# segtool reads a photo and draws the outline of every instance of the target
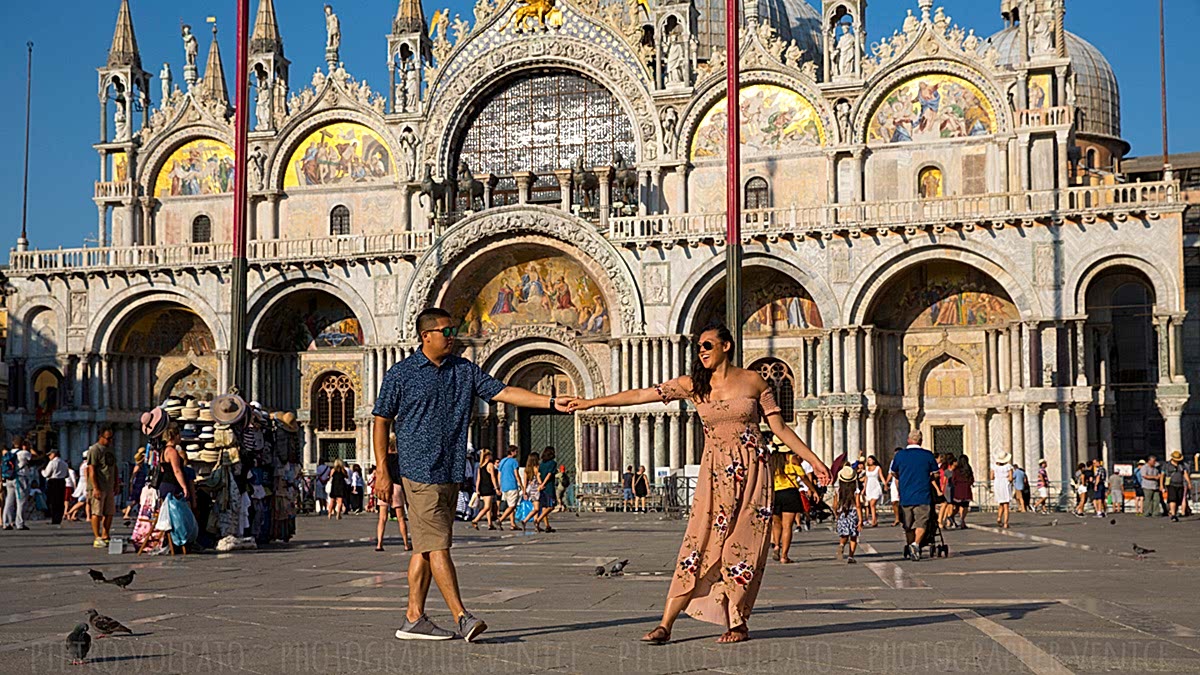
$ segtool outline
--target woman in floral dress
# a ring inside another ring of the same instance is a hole
[[[716,641],[723,643],[743,642],[749,638],[747,623],[757,596],[767,559],[772,517],[773,484],[769,461],[770,451],[758,428],[764,418],[777,438],[812,466],[822,484],[828,484],[829,470],[784,422],[770,389],[759,373],[735,367],[729,361],[734,345],[728,329],[719,324],[704,329],[696,338],[696,355],[691,376],[680,377],[651,388],[626,391],[592,400],[579,399],[570,404],[573,412],[600,406],[623,406],[688,399],[695,406],[703,422],[705,444],[691,515],[677,561],[661,624],[641,639],[658,645],[669,641],[672,625],[682,610],[697,619],[723,626],[727,631]]]

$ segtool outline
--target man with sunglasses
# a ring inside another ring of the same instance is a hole
[[[406,497],[414,550],[408,566],[409,594],[405,621],[395,637],[408,640],[443,640],[456,635],[437,626],[425,615],[425,602],[432,577],[458,623],[458,634],[470,642],[487,628],[486,624],[465,610],[461,601],[456,572],[450,553],[458,490],[465,476],[468,429],[476,398],[530,408],[554,409],[565,414],[573,397],[549,397],[497,381],[468,360],[454,353],[457,325],[449,313],[436,307],[421,311],[416,321],[422,348],[387,371],[375,404],[373,437],[377,468],[375,491],[380,498],[390,498],[393,480],[400,480]],[[392,424],[394,423],[400,476],[390,476],[385,461]]]

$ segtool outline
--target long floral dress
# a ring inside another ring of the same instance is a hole
[[[760,419],[780,411],[769,388],[757,398],[743,397],[719,401],[698,402],[691,398],[702,418],[705,442],[691,514],[668,595],[674,597],[692,595],[684,611],[694,618],[732,628],[746,623],[753,609],[767,559],[773,499],[772,473],[769,464],[770,451],[759,430]],[[690,398],[690,393],[677,378],[655,387],[664,402]]]

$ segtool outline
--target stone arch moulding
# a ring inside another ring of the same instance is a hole
[[[560,35],[547,44],[543,36],[518,39],[491,50],[475,64],[459,69],[446,80],[437,82],[438,93],[429,108],[420,161],[433,164],[435,175],[445,176],[449,168],[452,144],[460,133],[471,104],[502,80],[525,71],[541,71],[557,69],[587,76],[608,89],[620,103],[636,130],[637,163],[654,160],[660,143],[658,118],[646,74],[633,71],[607,50],[589,42]]]
[[[680,287],[681,293],[673,299],[671,316],[668,323],[669,329],[685,335],[689,332],[704,299],[724,277],[725,259],[723,255],[713,257],[690,275]],[[807,272],[792,262],[768,253],[747,252],[743,258],[743,267],[760,266],[775,270],[789,276],[805,289],[816,304],[826,328],[842,325],[841,307],[832,291],[822,279]]]
[[[153,196],[155,184],[159,173],[163,168],[167,160],[175,150],[192,141],[203,140],[213,140],[223,143],[232,148],[233,142],[230,129],[208,124],[200,124],[183,127],[160,138],[139,155],[142,159],[137,175],[137,181],[144,195]]]
[[[619,325],[623,335],[643,333],[645,321],[640,290],[627,263],[617,250],[591,224],[556,209],[523,205],[516,205],[482,211],[467,218],[446,232],[418,261],[405,293],[402,339],[416,340],[415,325],[417,314],[434,300],[435,284],[445,271],[471,251],[506,235],[539,234],[566,244],[597,264],[611,282],[616,297],[610,299],[610,317],[619,310],[620,322],[612,321],[614,328]]]
[[[814,86],[797,77],[779,71],[755,69],[742,73],[740,84],[742,89],[758,84],[766,84],[778,86],[793,91],[808,101],[817,112],[826,138],[827,146],[836,135],[837,129],[829,103]],[[725,79],[723,75],[707,82],[703,91],[699,91],[680,115],[679,135],[680,153],[686,146],[686,152],[689,157],[695,133],[708,110],[726,96]]]
[[[477,355],[476,360],[485,371],[497,373],[501,376],[510,375],[516,372],[513,364],[525,357],[531,363],[537,359],[537,353],[555,355],[569,364],[574,371],[581,389],[589,398],[604,395],[605,388],[601,368],[589,355],[573,331],[556,326],[528,325],[513,327],[494,336]]]
[[[154,286],[144,283],[127,288],[113,296],[92,315],[98,319],[89,325],[84,344],[89,350],[98,354],[108,353],[114,334],[128,317],[154,303],[162,302],[174,304],[191,311],[203,320],[213,336],[216,352],[229,350],[228,331],[216,309],[197,293],[177,286]]]
[[[317,385],[322,382],[327,375],[333,374],[345,376],[350,380],[351,386],[356,399],[355,412],[355,422],[359,421],[359,409],[363,407],[368,394],[364,389],[364,385],[362,381],[362,365],[361,360],[352,360],[340,359],[336,361],[330,361],[312,362],[300,372],[300,384],[301,396],[300,409],[307,413],[313,408]],[[310,420],[314,425],[316,420]]]
[[[1119,267],[1129,267],[1141,273],[1148,279],[1155,294],[1155,305],[1158,310],[1171,312],[1178,311],[1180,307],[1177,281],[1169,271],[1172,266],[1154,256],[1154,259],[1148,260],[1151,255],[1148,251],[1130,252],[1119,246],[1110,247],[1094,252],[1076,265],[1067,278],[1066,288],[1074,289],[1072,297],[1075,306],[1070,309],[1072,314],[1082,314],[1086,312],[1086,294],[1091,283],[1104,271]]]
[[[859,274],[847,294],[847,318],[851,326],[867,322],[867,313],[878,296],[890,283],[914,265],[924,262],[958,262],[974,268],[988,275],[1002,287],[1017,308],[1021,317],[1026,319],[1043,316],[1037,296],[1027,278],[1015,276],[1007,270],[1021,269],[1006,256],[990,246],[972,243],[972,250],[951,243],[937,242],[931,243],[910,244],[905,248],[890,255],[879,257]]]
[[[1001,88],[974,67],[958,61],[941,58],[913,62],[890,71],[871,84],[866,94],[859,99],[858,106],[854,113],[852,131],[855,143],[866,144],[870,117],[892,89],[910,78],[922,75],[952,75],[968,81],[977,87],[988,99],[996,116],[996,129],[992,135],[978,137],[978,139],[991,139],[1011,131],[1014,127],[1013,113]]]
[[[289,277],[286,273],[279,273],[267,278],[248,298],[248,350],[257,348],[257,337],[263,318],[280,302],[296,291],[313,290],[325,292],[346,304],[355,315],[363,331],[364,342],[368,345],[382,344],[370,306],[350,283],[333,277],[317,278],[306,276]]]
[[[14,325],[10,320],[9,357],[29,357],[29,336],[28,330],[34,317],[45,311],[49,311],[54,314],[57,345],[60,351],[65,351],[67,347],[67,324],[68,316],[58,299],[48,295],[30,298],[28,302],[18,310],[10,313],[10,317],[20,317]]]
[[[368,113],[356,109],[338,107],[300,116],[288,123],[279,133],[279,140],[269,151],[263,183],[265,190],[282,192],[285,175],[287,171],[287,160],[309,134],[326,125],[339,122],[355,123],[363,125],[386,141],[388,151],[394,164],[397,157],[396,150],[399,146],[398,140],[384,120],[372,111]],[[393,181],[398,179],[393,172]],[[323,92],[318,98],[322,100]]]
[[[925,354],[918,357],[906,367],[905,382],[913,384],[914,390],[911,395],[922,401],[922,408],[924,399],[921,386],[931,370],[945,360],[955,360],[967,367],[971,372],[973,391],[979,392],[984,390],[983,377],[985,370],[979,358],[944,338],[938,345]]]

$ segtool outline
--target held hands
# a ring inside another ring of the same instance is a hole
[[[832,477],[828,468],[823,463],[819,463],[813,467],[813,471],[816,476],[818,484],[823,487],[831,485]]]
[[[554,399],[554,409],[562,413],[570,413],[574,411],[572,407],[579,399],[573,396],[561,396]]]
[[[577,412],[587,410],[594,407],[594,403],[588,399],[576,398],[572,400],[571,399],[567,412]]]

